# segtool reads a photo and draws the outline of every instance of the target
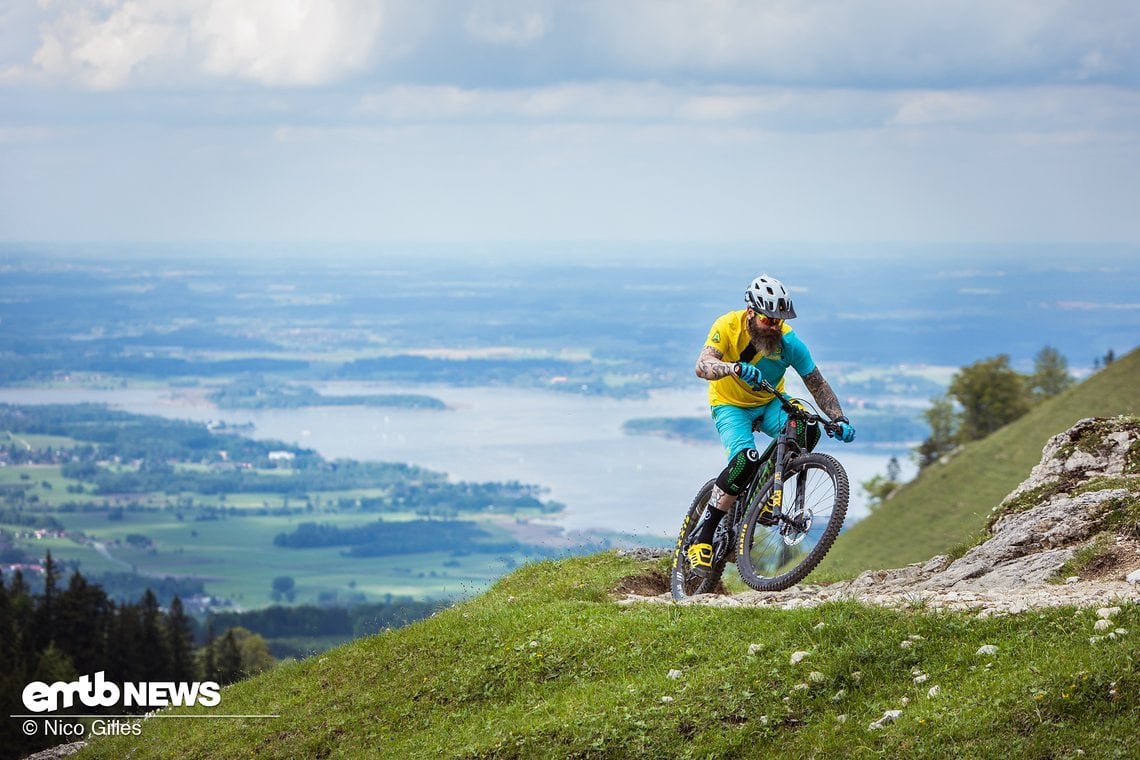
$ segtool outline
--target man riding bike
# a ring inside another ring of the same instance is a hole
[[[745,293],[746,309],[724,314],[714,322],[694,368],[697,376],[709,381],[709,400],[713,419],[728,456],[728,464],[719,475],[697,529],[697,536],[687,555],[694,574],[706,574],[712,567],[712,540],[719,523],[764,461],[769,458],[770,450],[762,456],[757,452],[753,430],[758,429],[774,439],[787,421],[787,414],[772,394],[758,389],[762,379],[783,392],[785,372],[789,366],[795,369],[823,413],[840,425],[836,437],[848,443],[854,440],[855,430],[843,412],[835,393],[816,366],[806,345],[785,321],[797,317],[790,295],[781,282],[764,274],[752,281]],[[821,436],[817,425],[797,434],[801,445],[812,451]]]

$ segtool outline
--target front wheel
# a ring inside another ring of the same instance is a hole
[[[717,591],[726,564],[729,547],[725,545],[729,539],[724,531],[724,523],[728,521],[726,517],[718,528],[714,537],[713,566],[707,575],[702,577],[692,571],[686,552],[694,540],[694,533],[701,516],[709,501],[715,483],[714,479],[708,481],[699,491],[693,501],[683,522],[677,542],[671,575],[671,589],[673,598],[678,601],[694,595]]]
[[[841,464],[830,455],[813,453],[799,456],[790,463],[784,475],[783,508],[779,520],[774,522],[761,512],[772,490],[772,480],[766,483],[748,511],[739,537],[736,563],[742,580],[753,589],[764,591],[784,590],[798,583],[814,569],[831,547],[842,527],[848,506],[849,486],[847,474]]]

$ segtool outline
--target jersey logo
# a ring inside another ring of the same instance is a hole
[[[719,331],[718,331],[713,335],[712,340],[712,342],[716,343],[720,343],[721,341],[721,337]]]

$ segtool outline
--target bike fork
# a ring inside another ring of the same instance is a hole
[[[765,511],[770,512],[773,517],[777,517],[782,513],[783,493],[783,481],[782,464],[784,459],[786,448],[785,438],[782,434],[777,440],[773,471],[773,485],[765,506]]]

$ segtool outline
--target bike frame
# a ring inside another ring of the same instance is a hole
[[[793,399],[764,381],[760,389],[772,393],[781,404],[788,415],[788,420],[775,438],[775,449],[771,457],[773,486],[768,501],[773,521],[781,525],[781,532],[786,533],[789,529],[802,530],[802,526],[798,525],[783,513],[784,473],[791,462],[804,452],[797,439],[797,426],[821,423],[830,431],[837,427],[832,421],[820,415],[809,412],[795,403]],[[734,548],[746,513],[762,491],[766,481],[761,479],[764,470],[763,462],[749,483],[739,496],[734,504],[725,528],[729,533],[729,546]],[[730,561],[735,548],[729,550]],[[798,497],[803,498],[802,489]]]
[[[765,452],[762,462],[717,528],[713,538],[712,570],[702,573],[693,571],[685,555],[700,530],[699,516],[705,509],[716,481],[708,481],[693,500],[678,538],[671,578],[672,594],[678,600],[699,593],[708,593],[718,583],[726,563],[736,563],[746,584],[757,590],[782,590],[801,580],[814,568],[838,535],[847,506],[849,487],[847,475],[838,461],[826,454],[810,454],[800,436],[810,432],[805,426],[821,424],[828,435],[834,437],[841,429],[840,425],[764,382],[756,389],[771,392],[787,414],[787,419]],[[823,471],[835,485],[834,499],[823,510],[828,516],[822,525],[823,531],[799,561],[777,576],[767,575],[769,565],[764,564],[758,573],[756,564],[778,547],[771,539],[778,536],[786,547],[796,546],[812,535],[816,512],[815,496],[808,496],[810,474]],[[786,488],[794,484],[794,504],[785,504]],[[785,481],[790,470],[795,472],[793,480]],[[755,542],[758,535],[765,535],[761,542]],[[761,552],[754,556],[753,547]]]

